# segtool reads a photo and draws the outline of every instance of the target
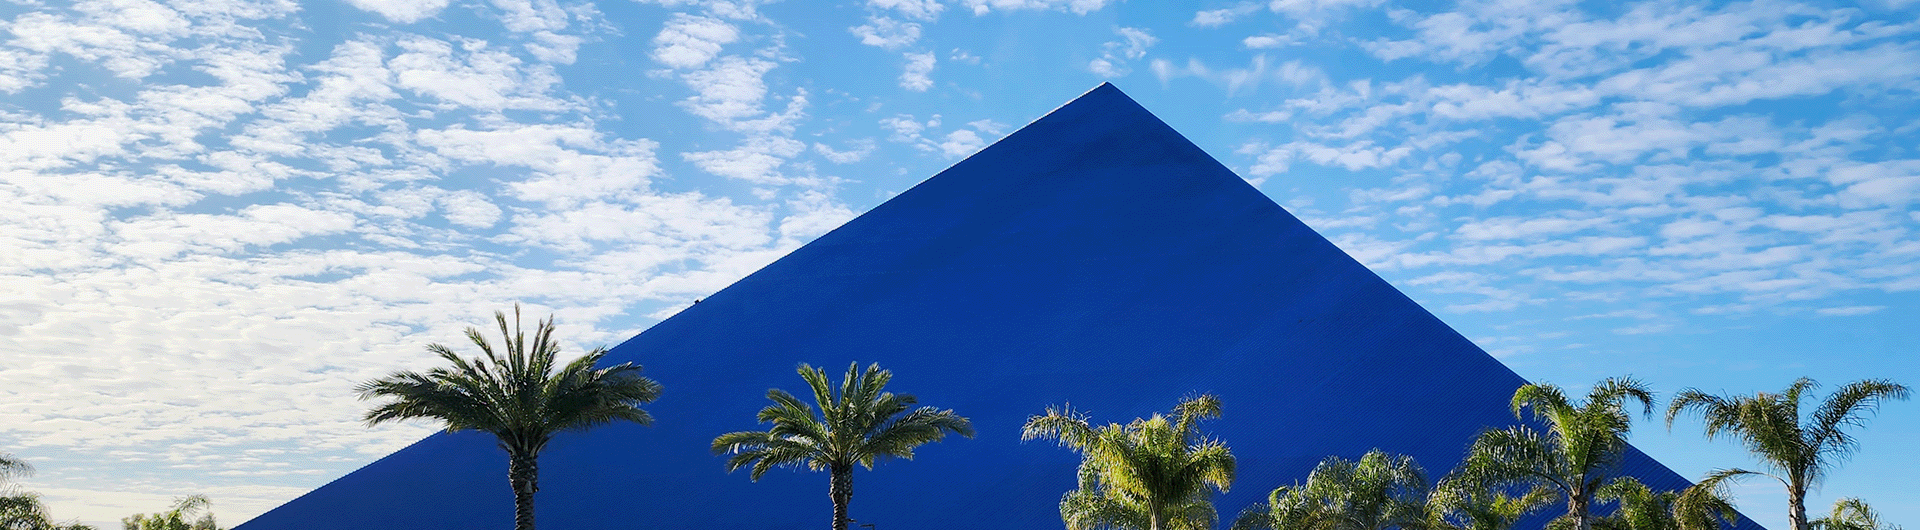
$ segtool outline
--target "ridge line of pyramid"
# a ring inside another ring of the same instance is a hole
[[[1084,100],[1105,89],[1109,89],[1123,101],[1131,104],[1147,114],[1152,115],[1151,111],[1148,111],[1124,92],[1110,82],[1102,83],[1049,110],[999,138],[950,166],[947,169],[964,162],[983,152],[984,152],[1005,141],[1021,131],[1054,115],[1060,111]],[[924,182],[944,173],[946,168],[929,176],[920,182]]]

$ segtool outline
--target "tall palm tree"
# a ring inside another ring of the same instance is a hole
[[[1859,498],[1840,498],[1835,502],[1828,517],[1817,519],[1811,522],[1812,526],[1818,530],[1902,530],[1901,526],[1882,522],[1877,512]]]
[[[1049,438],[1082,454],[1078,489],[1065,495],[1061,503],[1062,518],[1070,530],[1112,529],[1119,530],[1199,530],[1212,528],[1217,518],[1209,489],[1227,492],[1234,477],[1235,458],[1221,441],[1203,435],[1197,428],[1198,421],[1221,416],[1221,403],[1216,396],[1204,395],[1184,400],[1174,407],[1171,418],[1158,413],[1126,424],[1091,425],[1085,416],[1065,407],[1049,407],[1044,414],[1030,417],[1023,427],[1022,440]]]
[[[629,421],[649,426],[653,418],[639,406],[657,400],[662,386],[641,374],[641,366],[630,363],[595,369],[608,350],[601,346],[562,366],[557,359],[558,349],[552,317],[540,322],[530,343],[522,330],[518,304],[511,329],[503,312],[495,312],[503,343],[499,353],[477,328],[467,328],[466,335],[485,355],[466,360],[444,345],[430,344],[427,348],[451,365],[421,372],[399,371],[356,387],[360,399],[391,398],[367,412],[363,418],[369,426],[396,420],[427,418],[443,422],[447,431],[476,430],[494,434],[509,457],[508,479],[515,498],[515,529],[534,530],[533,498],[538,488],[538,456],[556,433],[589,429],[615,421]]]
[[[1525,408],[1531,410],[1535,419],[1547,425],[1546,433],[1524,425],[1482,432],[1469,447],[1467,456],[1454,473],[1457,479],[1507,488],[1549,487],[1557,492],[1568,508],[1565,517],[1572,530],[1592,530],[1594,494],[1617,467],[1627,447],[1626,438],[1631,428],[1631,418],[1626,408],[1629,401],[1639,401],[1645,415],[1652,415],[1652,396],[1644,384],[1630,377],[1610,378],[1594,386],[1583,403],[1569,400],[1559,388],[1550,384],[1528,384],[1516,390],[1510,405],[1517,418]]]
[[[1788,520],[1793,530],[1811,530],[1811,523],[1806,516],[1805,497],[1809,488],[1817,486],[1830,470],[1858,449],[1858,441],[1844,429],[1862,426],[1884,399],[1907,399],[1910,393],[1908,387],[1886,380],[1865,380],[1851,383],[1830,394],[1822,404],[1803,419],[1800,407],[1803,395],[1819,386],[1815,381],[1802,377],[1777,394],[1759,392],[1752,396],[1723,397],[1688,388],[1676,395],[1667,412],[1668,427],[1681,413],[1696,412],[1705,420],[1705,435],[1709,439],[1722,435],[1734,436],[1762,461],[1768,472],[1729,469],[1716,472],[1716,476],[1733,477],[1760,475],[1775,478],[1786,487],[1789,506]]]
[[[1501,487],[1448,478],[1441,481],[1429,495],[1427,525],[1430,530],[1510,530],[1521,518],[1551,506],[1557,492],[1547,487],[1534,487],[1517,496]]]
[[[1243,512],[1231,527],[1235,530],[1271,529],[1302,530],[1383,530],[1389,528],[1418,529],[1426,523],[1428,485],[1425,472],[1410,456],[1389,454],[1375,448],[1356,461],[1349,461],[1335,456],[1326,458],[1311,471],[1305,483],[1291,487],[1280,487],[1270,494],[1268,503]]]
[[[810,388],[819,412],[782,389],[769,389],[766,396],[775,403],[759,411],[757,421],[773,424],[769,430],[726,433],[714,439],[710,447],[714,454],[731,454],[726,463],[728,472],[751,466],[750,479],[756,481],[773,467],[805,467],[813,471],[827,470],[830,477],[829,492],[833,505],[832,530],[846,530],[849,520],[847,512],[852,494],[852,473],[856,464],[871,470],[876,460],[885,457],[912,459],[916,447],[943,439],[948,432],[971,438],[975,432],[969,420],[952,411],[926,406],[912,408],[918,401],[913,395],[883,392],[893,373],[873,363],[861,373],[857,362],[851,364],[836,392],[824,371],[801,363],[797,371]]]
[[[121,519],[124,530],[221,530],[210,508],[211,502],[209,498],[203,495],[190,495],[176,501],[170,511],[151,514],[138,514]]]

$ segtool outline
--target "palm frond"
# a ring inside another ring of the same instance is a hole
[[[1552,439],[1525,425],[1498,430],[1483,431],[1469,446],[1467,456],[1453,473],[1461,479],[1475,484],[1537,484],[1554,488],[1564,493],[1575,487],[1568,474],[1563,472],[1565,458],[1558,451]]]
[[[872,363],[863,372],[857,362],[851,365],[837,388],[822,370],[802,363],[796,370],[814,396],[815,403],[811,406],[783,389],[768,389],[767,396],[772,403],[755,414],[759,422],[770,425],[768,430],[727,433],[714,439],[711,449],[716,454],[732,453],[726,466],[729,472],[751,465],[753,481],[774,467],[805,467],[812,470],[833,469],[856,464],[871,468],[878,457],[912,458],[916,447],[944,439],[948,433],[971,437],[975,433],[970,422],[952,411],[925,407],[907,412],[917,400],[913,395],[885,393],[884,388],[893,374]]]
[[[1751,474],[1743,470],[1734,469],[1717,471],[1679,493],[1673,502],[1672,511],[1678,530],[1722,530],[1723,526],[1729,527],[1737,523],[1739,514],[1731,499],[1728,486],[1740,477]]]
[[[15,479],[30,476],[34,473],[34,468],[26,461],[9,454],[0,453],[0,485]]]
[[[1883,400],[1894,399],[1903,400],[1909,397],[1911,391],[1908,387],[1885,380],[1863,380],[1846,385],[1833,393],[1812,414],[1806,430],[1811,437],[1807,445],[1816,451],[1832,459],[1843,459],[1857,449],[1857,441],[1844,429],[1864,427],[1867,416],[1875,413]]]
[[[1230,525],[1228,530],[1278,530],[1270,516],[1272,509],[1272,503],[1257,503],[1244,509],[1238,514]],[[1284,492],[1286,488],[1277,489],[1276,492]]]
[[[1812,526],[1819,530],[1901,530],[1900,526],[1882,522],[1878,513],[1862,500],[1849,497],[1836,500],[1828,517],[1812,521]]]
[[[1055,440],[1063,446],[1075,449],[1086,447],[1095,435],[1095,430],[1087,420],[1084,414],[1074,412],[1069,404],[1058,407],[1048,406],[1043,414],[1029,417],[1022,429],[1022,440],[1045,439]]]
[[[1197,421],[1220,416],[1220,401],[1209,394],[1185,399],[1174,407],[1171,416],[1159,414],[1122,424],[1092,425],[1085,415],[1065,406],[1049,406],[1043,414],[1029,417],[1022,430],[1022,440],[1048,438],[1080,453],[1079,487],[1062,499],[1063,521],[1073,527],[1145,529],[1151,521],[1161,521],[1163,530],[1211,528],[1219,518],[1211,502],[1212,493],[1228,491],[1234,479],[1235,461],[1231,451],[1222,443],[1197,432]],[[1101,518],[1078,520],[1073,514],[1087,511],[1099,506]]]
[[[1669,421],[1683,412],[1694,412],[1702,418],[1708,439],[1724,435],[1734,436],[1772,472],[1765,474],[1782,482],[1790,494],[1789,513],[1802,513],[1804,509],[1801,493],[1819,484],[1832,469],[1858,450],[1858,440],[1847,430],[1862,427],[1883,401],[1894,399],[1907,399],[1911,393],[1907,387],[1887,380],[1864,380],[1848,384],[1837,390],[1803,419],[1800,411],[1804,396],[1820,386],[1814,381],[1803,376],[1778,393],[1758,392],[1751,396],[1721,397],[1688,388],[1677,396],[1668,413]],[[1733,475],[1762,474],[1734,469]]]

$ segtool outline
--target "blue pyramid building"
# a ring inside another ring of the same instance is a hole
[[[1102,423],[1149,415],[1197,392],[1219,395],[1226,410],[1206,428],[1232,447],[1240,462],[1234,489],[1216,500],[1224,521],[1277,486],[1298,481],[1325,456],[1356,457],[1372,448],[1412,455],[1436,477],[1454,466],[1477,431],[1513,424],[1508,399],[1525,381],[1110,85],[1104,85],[611,350],[610,362],[637,362],[666,387],[651,427],[622,424],[559,436],[543,455],[537,517],[543,529],[814,529],[827,527],[831,514],[825,473],[777,470],[755,483],[743,473],[729,474],[708,446],[718,433],[763,428],[753,420],[768,388],[805,389],[793,369],[802,362],[837,371],[851,362],[877,362],[896,373],[890,389],[970,417],[980,434],[924,446],[916,458],[856,471],[850,516],[879,530],[1060,529],[1057,502],[1076,482],[1077,455],[1050,443],[1019,440],[1025,418],[1067,401]],[[238,530],[328,529],[405,530],[511,528],[512,508],[504,453],[487,433],[436,434],[243,524]],[[1636,450],[1621,469],[1657,488],[1685,487],[1686,480]]]

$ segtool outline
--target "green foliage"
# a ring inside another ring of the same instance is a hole
[[[1497,485],[1480,484],[1450,476],[1436,485],[1429,497],[1426,526],[1431,530],[1509,530],[1523,517],[1552,505],[1556,499],[1557,492],[1549,487],[1537,486],[1517,496]]]
[[[1876,512],[1862,500],[1851,497],[1838,499],[1834,504],[1828,517],[1814,520],[1810,524],[1817,530],[1902,530],[1901,526],[1882,522]]]
[[[0,530],[93,530],[91,526],[74,523],[55,523],[37,494],[19,491],[11,482],[15,479],[30,476],[34,471],[33,467],[23,460],[8,454],[0,453]]]
[[[852,494],[851,473],[855,464],[871,470],[876,460],[885,457],[912,459],[916,447],[941,440],[948,432],[971,438],[975,433],[969,420],[951,411],[926,406],[912,408],[918,402],[914,396],[883,391],[893,374],[873,363],[862,373],[857,362],[850,365],[837,391],[822,370],[803,364],[796,370],[811,390],[818,411],[785,390],[769,389],[766,397],[774,403],[758,412],[758,421],[772,425],[769,430],[726,433],[715,438],[710,446],[714,455],[731,454],[726,463],[728,472],[750,467],[750,479],[756,481],[773,467],[799,467],[830,472],[830,495],[834,503],[833,529],[846,530],[846,510]]]
[[[1355,462],[1336,457],[1329,457],[1317,465],[1303,484],[1274,489],[1265,505],[1257,505],[1241,513],[1232,526],[1233,530],[1275,529],[1298,530],[1382,530],[1388,528],[1419,529],[1428,522],[1427,505],[1429,490],[1425,472],[1410,456],[1392,455],[1374,448]]]
[[[1773,477],[1787,488],[1790,530],[1812,530],[1805,511],[1805,496],[1809,488],[1817,486],[1831,469],[1858,450],[1858,442],[1846,429],[1864,427],[1868,418],[1885,399],[1907,399],[1911,391],[1905,386],[1885,380],[1864,380],[1848,384],[1831,394],[1814,410],[1803,416],[1800,405],[1806,394],[1819,386],[1812,379],[1800,378],[1778,394],[1759,392],[1752,396],[1724,397],[1689,388],[1676,395],[1667,412],[1668,426],[1683,413],[1697,413],[1704,421],[1705,437],[1732,436],[1764,463],[1767,472],[1732,469],[1715,472],[1724,480],[1757,475]]]
[[[1590,509],[1596,492],[1617,466],[1625,452],[1632,419],[1626,407],[1629,401],[1639,401],[1644,414],[1651,415],[1652,396],[1643,383],[1631,378],[1610,378],[1594,386],[1583,403],[1569,400],[1558,387],[1548,384],[1529,384],[1517,390],[1510,404],[1516,417],[1530,409],[1534,418],[1548,425],[1545,433],[1523,425],[1481,433],[1471,445],[1467,456],[1449,479],[1492,487],[1520,489],[1548,488],[1558,493],[1568,506],[1567,520],[1573,530],[1591,530],[1593,519]]]
[[[1620,505],[1613,513],[1594,522],[1595,527],[1604,530],[1720,530],[1722,522],[1729,525],[1737,521],[1738,515],[1730,501],[1726,499],[1722,487],[1723,479],[1710,478],[1682,491],[1655,491],[1632,477],[1622,477],[1611,481],[1596,491],[1596,498],[1605,501],[1617,501]]]
[[[23,460],[6,453],[0,453],[0,488],[9,488],[13,479],[29,476],[34,472],[33,467]],[[3,489],[0,493],[6,493]]]
[[[121,519],[124,530],[221,530],[210,509],[210,500],[202,495],[191,495],[177,500],[170,511],[151,514],[138,514]]]
[[[509,480],[516,498],[516,527],[520,530],[533,530],[532,496],[537,490],[537,456],[557,432],[585,430],[619,420],[651,425],[652,417],[639,406],[657,400],[662,387],[656,382],[640,375],[641,367],[630,362],[595,370],[607,351],[603,346],[563,365],[557,361],[558,347],[552,317],[539,322],[530,344],[520,325],[520,310],[516,304],[514,323],[510,329],[504,312],[496,312],[496,320],[505,344],[499,353],[477,328],[467,328],[466,335],[485,355],[467,360],[441,344],[431,344],[427,348],[451,365],[422,372],[400,371],[355,387],[361,400],[388,398],[363,416],[369,426],[391,421],[422,418],[441,421],[448,431],[477,430],[494,434],[509,456]]]
[[[1181,401],[1168,416],[1157,414],[1125,424],[1091,425],[1085,416],[1065,407],[1049,407],[1044,414],[1030,417],[1023,428],[1023,440],[1049,438],[1083,455],[1079,471],[1079,488],[1064,495],[1060,506],[1063,520],[1070,530],[1200,530],[1212,528],[1218,516],[1211,502],[1212,490],[1227,491],[1234,477],[1235,460],[1229,449],[1220,441],[1202,435],[1197,428],[1198,421],[1221,416],[1221,403],[1215,396],[1205,395]]]
[[[0,496],[0,530],[94,530],[93,527],[73,522],[63,523],[53,522],[48,511],[35,493],[15,493],[10,495]]]

